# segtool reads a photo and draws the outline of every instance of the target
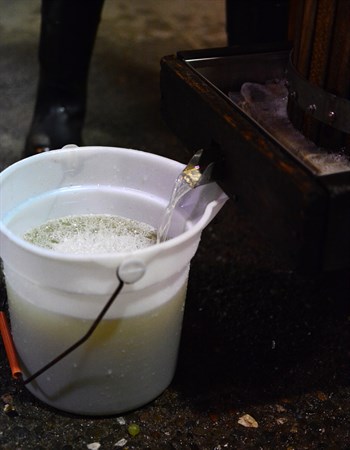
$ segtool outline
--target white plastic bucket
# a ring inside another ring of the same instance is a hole
[[[143,221],[157,228],[168,202],[176,178],[184,166],[177,162],[152,154],[130,149],[103,147],[83,147],[79,148],[66,148],[37,155],[15,163],[0,174],[0,246],[7,289],[12,333],[24,374],[27,378],[83,336],[117,286],[116,269],[130,260],[139,261],[146,269],[142,278],[134,284],[126,285],[92,336],[79,348],[27,385],[28,389],[41,400],[59,409],[75,413],[97,415],[113,414],[136,408],[154,399],[170,384],[175,370],[190,261],[196,252],[202,230],[218,212],[227,198],[215,182],[201,186],[188,193],[173,220],[170,230],[171,240],[134,252],[90,255],[63,254],[35,246],[22,239],[23,233],[51,219],[69,215],[92,214],[113,214]]]

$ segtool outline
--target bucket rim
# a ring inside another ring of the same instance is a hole
[[[223,192],[218,200],[214,200],[208,203],[200,219],[192,226],[179,235],[163,242],[155,244],[145,248],[127,252],[105,252],[90,254],[78,254],[62,253],[55,250],[47,249],[28,242],[11,231],[0,217],[0,238],[3,234],[10,241],[24,250],[43,258],[64,262],[89,262],[93,261],[97,263],[112,262],[117,259],[121,259],[132,257],[138,257],[151,258],[154,254],[161,250],[166,251],[174,247],[180,246],[191,239],[197,234],[200,239],[200,234],[210,220],[213,211],[217,206],[226,201],[226,196]],[[39,154],[20,160],[9,166],[0,173],[0,187],[2,181],[20,167],[30,164],[37,159],[42,159],[47,158],[47,155],[53,156],[74,151],[82,151],[89,152],[99,150],[115,152],[141,154],[155,160],[161,160],[179,168],[179,174],[185,166],[185,164],[163,156],[141,150],[120,147],[98,146],[85,146],[83,147],[68,147]]]
[[[62,148],[36,154],[19,160],[11,164],[0,172],[0,187],[2,181],[5,177],[10,176],[12,172],[23,166],[31,164],[37,160],[44,159],[51,157],[58,156],[59,158],[66,153],[71,153],[72,151],[76,151],[88,153],[97,150],[103,151],[124,153],[130,154],[130,153],[142,155],[150,159],[158,160],[162,160],[168,164],[172,164],[175,168],[176,164],[180,169],[185,167],[185,164],[167,157],[143,150],[129,148],[108,146],[69,146],[69,145]]]

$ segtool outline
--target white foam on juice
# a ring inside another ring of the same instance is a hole
[[[67,216],[52,220],[30,230],[24,234],[23,238],[27,241],[35,245],[63,253],[78,254],[90,254],[124,252],[130,252],[150,246],[156,243],[156,230],[148,224],[119,216],[103,214],[99,215],[91,214],[86,215],[77,215]]]

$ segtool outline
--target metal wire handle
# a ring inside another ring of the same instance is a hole
[[[115,272],[119,283],[117,287],[87,331],[80,339],[44,366],[23,381],[24,385],[28,384],[41,375],[71,353],[89,339],[123,288],[125,284],[132,284],[142,278],[146,270],[144,263],[140,260],[131,258],[124,261]],[[20,378],[22,374],[17,358],[17,354],[15,348],[5,315],[4,310],[6,301],[5,296],[0,298],[0,329],[3,339],[11,370],[14,378]]]
[[[41,375],[71,353],[89,339],[89,338],[93,333],[121,291],[125,283],[120,278],[117,271],[117,275],[119,282],[119,284],[103,308],[86,333],[79,340],[64,351],[40,369],[23,381],[24,386],[25,385],[31,382],[39,376]]]

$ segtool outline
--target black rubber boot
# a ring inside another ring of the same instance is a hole
[[[104,0],[42,0],[42,7],[41,30],[39,46],[39,55],[40,73],[35,108],[31,126],[25,143],[24,157],[45,151],[60,148],[67,144],[81,145],[86,105],[86,95],[89,66]]]

